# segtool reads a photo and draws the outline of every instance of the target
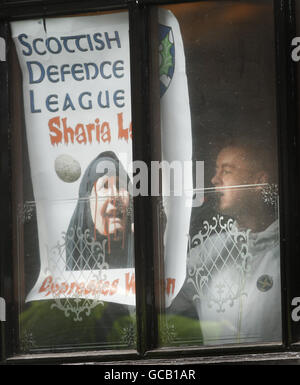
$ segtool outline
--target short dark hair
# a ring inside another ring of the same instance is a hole
[[[219,150],[226,148],[231,147],[239,148],[244,150],[246,154],[249,154],[253,163],[257,169],[257,171],[264,171],[268,174],[270,183],[277,183],[278,175],[277,148],[276,143],[271,143],[270,140],[266,140],[255,137],[254,138],[248,137],[232,137],[223,143]]]

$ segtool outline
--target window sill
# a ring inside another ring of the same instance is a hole
[[[96,351],[86,352],[60,353],[51,353],[23,355],[18,355],[7,359],[5,363],[9,365],[14,365],[54,364],[81,364],[108,365],[121,366],[119,365],[155,366],[168,365],[166,366],[177,365],[216,365],[220,364],[225,365],[251,365],[255,364],[264,365],[300,365],[300,352],[274,352],[238,354],[214,355],[208,355],[199,357],[177,357],[171,358],[169,349],[169,357],[164,357],[156,358],[152,357],[141,359],[134,350],[122,351],[124,352],[114,351],[104,351],[100,352]]]

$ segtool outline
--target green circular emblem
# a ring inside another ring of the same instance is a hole
[[[265,292],[271,289],[273,285],[273,280],[271,276],[266,274],[258,278],[257,283],[257,287],[259,291]]]

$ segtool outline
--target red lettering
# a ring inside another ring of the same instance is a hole
[[[113,281],[111,285],[111,289],[109,293],[110,295],[114,295],[117,291],[117,288],[119,283],[119,279],[117,279]]]
[[[102,289],[101,293],[105,296],[107,295],[109,291],[109,287],[110,285],[109,281],[105,281],[102,287]]]
[[[77,123],[74,129],[68,125],[66,117],[61,119],[59,116],[54,118],[50,119],[48,123],[50,139],[52,145],[64,144],[67,145],[70,143],[74,144],[74,140],[76,139],[77,143],[82,144],[93,143],[93,139],[99,143],[102,142],[107,143],[105,142],[111,143],[111,131],[109,123],[104,121],[101,125],[99,119],[95,119],[96,126],[94,123],[82,124],[84,123]],[[60,127],[62,122],[62,128]]]
[[[100,123],[99,119],[97,119],[95,120],[96,126],[96,139],[100,144]]]
[[[51,290],[49,290],[51,284],[53,280],[52,276],[47,276],[49,277],[46,277],[42,284],[42,285],[39,290],[39,293],[43,292],[48,290],[47,294],[44,295],[47,296],[50,294]]]
[[[91,145],[92,142],[92,131],[95,130],[95,125],[93,124],[87,124],[86,126],[88,134],[88,140]]]
[[[96,285],[95,281],[94,280],[90,281],[87,285],[86,290],[85,288],[84,294],[87,295],[91,293],[92,291],[92,295],[95,295]]]
[[[39,290],[39,293],[46,293],[43,295],[48,296],[49,294],[53,294],[53,296],[57,296],[61,294],[64,294],[68,296],[74,294],[82,296],[85,295],[85,296],[90,294],[95,295],[101,294],[105,296],[109,295],[111,296],[117,293],[119,283],[121,279],[116,279],[112,282],[108,281],[98,280],[100,281],[92,280],[86,283],[84,282],[76,282],[66,283],[68,282],[57,283],[53,282],[53,276],[47,276],[44,280]],[[126,295],[128,295],[130,291],[135,295],[135,275],[133,274],[127,273],[125,279],[126,277]]]
[[[76,282],[72,282],[69,287],[69,290],[67,294],[69,295],[73,292],[74,288],[78,288],[78,284]]]
[[[108,122],[104,122],[101,126],[101,138],[103,142],[107,142],[110,143],[111,141],[111,134],[109,124]]]
[[[129,135],[130,132],[130,136],[132,139],[131,131],[132,133],[132,125],[130,122],[130,127],[124,129],[123,126],[123,113],[120,113],[117,115],[118,119],[118,139],[124,139],[127,141],[128,141]]]
[[[85,144],[87,143],[87,139],[83,124],[77,124],[75,130],[76,139],[79,144],[83,143]]]
[[[50,132],[50,137],[51,145],[53,145],[61,143],[62,139],[62,132],[59,130],[60,126],[60,119],[59,117],[55,117],[51,119],[50,119],[48,123],[48,125]],[[55,135],[52,135],[53,134]]]
[[[130,291],[131,290],[134,295],[135,293],[135,276],[133,273],[130,280],[129,279],[130,273],[126,273],[125,276],[125,281],[126,295],[128,295]]]
[[[51,292],[54,296],[59,294],[59,290],[60,290],[59,284],[55,283],[56,284],[52,283],[51,286]]]
[[[68,135],[70,135],[70,139],[73,144],[74,142],[74,132],[71,127],[68,127],[67,124],[67,118],[63,118],[62,121],[63,122],[64,138],[65,143],[67,144],[69,143],[69,139]]]
[[[79,295],[82,295],[84,292],[85,288],[85,284],[82,282],[78,284],[77,285],[76,293]]]
[[[61,285],[61,287],[59,291],[59,294],[63,294],[67,292],[69,287],[68,283],[64,282],[62,282]]]
[[[175,279],[167,278],[167,282],[166,289],[167,294],[170,295],[171,289],[171,285],[172,287],[172,294],[174,294],[175,286]]]

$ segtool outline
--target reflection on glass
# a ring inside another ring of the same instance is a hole
[[[170,299],[170,286],[168,291],[168,276],[165,275],[165,306],[160,315],[160,345],[214,345],[281,341],[281,295],[276,132],[275,74],[273,59],[273,35],[272,2],[267,0],[259,3],[241,2],[205,2],[165,7],[173,12],[179,23],[184,44],[192,123],[193,159],[204,161],[204,202],[201,207],[192,207],[187,253],[181,255],[181,260],[186,261],[186,272],[177,273],[184,282],[180,287],[179,293]],[[165,269],[170,262],[165,255]],[[178,256],[174,256],[173,264],[177,263]]]
[[[267,149],[263,148],[260,153],[257,145],[253,147],[236,142],[223,148],[217,157],[215,174],[211,181],[216,187],[215,192],[217,215],[209,222],[204,223],[204,227],[192,237],[188,261],[187,280],[183,290],[193,302],[200,320],[204,344],[217,343],[253,342],[264,341],[279,341],[281,337],[280,287],[280,263],[278,209],[277,200],[277,186],[274,174],[272,158],[266,155]]]

